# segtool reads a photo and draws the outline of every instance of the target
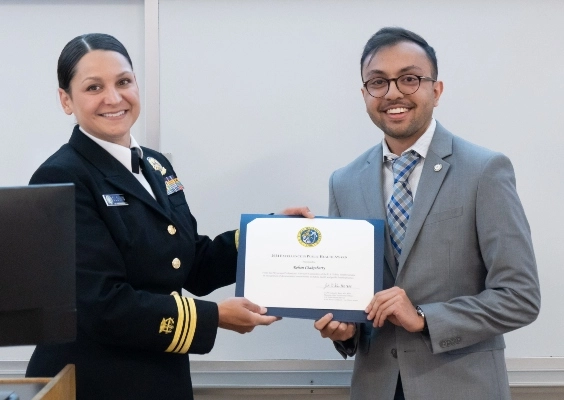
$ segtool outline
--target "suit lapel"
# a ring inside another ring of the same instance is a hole
[[[452,134],[445,129],[437,121],[437,126],[426,157],[413,206],[404,240],[402,244],[402,253],[399,260],[398,271],[399,275],[427,216],[451,165],[443,159],[452,154]]]
[[[359,178],[359,182],[363,195],[367,210],[366,214],[373,218],[384,220],[385,232],[384,257],[395,279],[397,272],[397,268],[393,254],[393,251],[390,239],[387,221],[387,213],[382,188],[382,179],[383,175],[382,171],[383,165],[382,158],[383,156],[381,143],[376,146],[368,159],[364,168],[360,171]]]
[[[74,129],[69,143],[79,154],[87,160],[103,174],[106,181],[110,183],[121,191],[137,198],[151,208],[170,219],[166,212],[137,180],[131,173],[124,173],[128,172],[126,168],[110,154],[97,144],[81,132],[77,124]],[[155,185],[149,181],[157,197],[158,190],[155,190]],[[161,177],[161,186],[164,186]]]

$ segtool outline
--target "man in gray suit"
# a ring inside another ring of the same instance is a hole
[[[540,306],[540,291],[529,226],[517,194],[513,168],[508,158],[503,155],[472,144],[450,133],[431,116],[443,91],[443,83],[437,80],[437,61],[433,48],[420,36],[400,28],[382,28],[367,42],[361,59],[362,91],[369,117],[384,133],[384,140],[348,165],[334,172],[330,180],[330,215],[351,218],[374,218],[387,220],[384,262],[384,290],[375,294],[367,309],[367,324],[356,324],[333,321],[330,313],[314,323],[323,336],[333,340],[337,349],[344,357],[356,355],[350,397],[355,400],[430,399],[511,399],[504,356],[504,333],[531,323],[537,317]]]

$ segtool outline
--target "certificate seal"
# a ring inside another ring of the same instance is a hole
[[[307,247],[313,247],[317,246],[320,242],[322,237],[321,232],[317,228],[313,227],[303,227],[299,232],[297,236],[298,241],[302,246]]]

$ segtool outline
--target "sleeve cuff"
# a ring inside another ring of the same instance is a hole
[[[173,337],[171,343],[165,351],[168,352],[184,354],[188,352],[194,338],[197,322],[197,314],[194,299],[181,296],[175,293],[173,296],[176,302],[178,314],[176,326],[172,318],[165,319],[161,322],[160,331],[161,332],[165,330],[173,330]]]
[[[171,342],[165,351],[167,352],[183,354],[189,353],[202,354],[208,353],[213,347],[217,333],[218,323],[218,314],[217,305],[211,302],[196,300],[176,294],[173,294],[178,311],[177,323],[175,324],[172,318],[162,320],[160,329],[169,329],[173,335]]]
[[[356,330],[355,335],[351,338],[345,341],[333,341],[336,350],[342,355],[344,359],[354,356],[357,350],[360,337],[360,325],[356,323]]]

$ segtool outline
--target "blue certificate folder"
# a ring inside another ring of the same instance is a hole
[[[333,313],[333,320],[344,322],[366,322],[366,313],[362,310],[342,310],[299,308],[289,308],[273,307],[266,304],[258,304],[268,308],[267,315],[283,317],[308,319],[317,320],[329,313]],[[245,265],[246,253],[247,225],[252,221],[258,218],[303,218],[298,216],[251,214],[242,214],[241,218],[237,268],[236,287],[235,293],[237,297],[245,297]],[[383,286],[384,237],[384,221],[375,219],[366,219],[374,228],[374,248],[375,252],[374,261],[374,293],[382,290]],[[296,295],[290,288],[287,292],[289,296]],[[316,219],[320,218],[339,219],[332,217],[315,217]]]

